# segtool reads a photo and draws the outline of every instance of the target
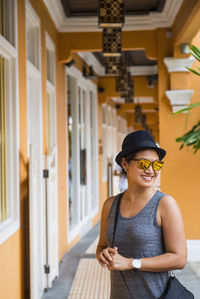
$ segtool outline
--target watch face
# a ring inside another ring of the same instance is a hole
[[[134,259],[132,262],[133,267],[139,269],[141,266],[141,260],[137,259]]]

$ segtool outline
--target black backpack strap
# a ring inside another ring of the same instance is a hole
[[[114,247],[114,241],[115,235],[117,224],[119,213],[120,206],[121,200],[123,196],[124,192],[120,194],[119,195],[117,199],[116,198],[117,202],[115,216],[114,226],[113,235],[112,243],[112,247]]]
[[[117,203],[115,215],[114,227],[113,234],[112,247],[114,247],[114,241],[117,225],[119,213],[120,205],[122,198],[124,194],[124,192],[120,194],[119,195],[117,199]],[[132,298],[132,295],[127,283],[123,273],[121,272],[123,271],[120,271],[122,278],[124,282],[129,293],[130,298]]]

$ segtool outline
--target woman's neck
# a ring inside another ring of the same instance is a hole
[[[137,201],[142,199],[151,198],[156,191],[156,189],[152,186],[147,188],[136,186],[130,186],[125,193],[125,195],[126,199],[132,202],[137,202]]]

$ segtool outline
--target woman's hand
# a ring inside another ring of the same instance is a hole
[[[117,254],[117,247],[112,248],[108,247],[104,249],[99,253],[98,258],[98,260],[101,266],[105,268],[109,266],[112,261],[114,255]]]
[[[108,270],[116,270],[120,271],[129,270],[133,268],[132,264],[132,260],[134,259],[130,258],[127,258],[117,253],[112,256],[112,261],[110,261],[109,265],[107,265]]]

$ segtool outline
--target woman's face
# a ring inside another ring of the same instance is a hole
[[[142,187],[148,187],[152,186],[159,174],[159,171],[154,171],[151,164],[148,169],[140,169],[138,166],[138,162],[133,160],[129,162],[125,161],[123,157],[122,166],[127,169],[127,178],[129,182],[129,183],[136,184]],[[152,162],[156,160],[159,160],[159,157],[156,151],[152,149],[146,149],[148,150],[143,150],[136,153],[136,154],[133,159],[146,159]]]

